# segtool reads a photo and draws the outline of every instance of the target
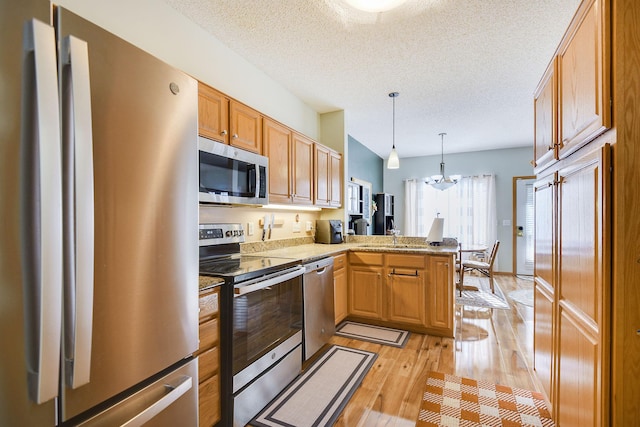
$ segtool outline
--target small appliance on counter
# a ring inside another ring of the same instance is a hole
[[[342,221],[338,220],[330,219],[332,220],[316,220],[316,228],[315,243],[334,244],[343,243]]]

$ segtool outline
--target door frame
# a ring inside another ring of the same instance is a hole
[[[531,175],[529,176],[514,176],[512,179],[512,249],[512,271],[514,276],[517,275],[517,226],[516,222],[517,216],[517,181],[521,180],[525,180],[536,179],[536,175]]]

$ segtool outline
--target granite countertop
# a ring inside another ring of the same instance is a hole
[[[457,252],[458,248],[456,240],[445,241],[443,246],[432,246],[427,244],[424,238],[399,237],[394,245],[392,236],[349,236],[349,242],[338,244],[318,244],[308,240],[300,240],[292,243],[284,240],[265,243],[249,244],[241,248],[242,253],[260,256],[265,256],[287,258],[298,260],[302,263],[310,262],[324,257],[337,255],[349,251],[384,252],[397,253],[454,256]],[[204,276],[199,276],[201,290],[209,287],[218,285],[222,283],[222,279]]]

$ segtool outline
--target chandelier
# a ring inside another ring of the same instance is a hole
[[[441,152],[440,175],[433,175],[429,177],[425,178],[425,182],[430,185],[434,188],[442,191],[447,189],[451,187],[457,183],[461,179],[461,175],[452,175],[448,177],[445,174],[445,166],[443,154],[444,150],[444,136],[447,133],[440,133],[441,139]]]

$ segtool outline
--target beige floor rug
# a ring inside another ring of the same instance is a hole
[[[497,282],[494,279],[494,293],[491,292],[489,285],[489,278],[476,276],[465,276],[464,281],[464,287],[461,297],[458,290],[455,291],[456,304],[467,306],[486,308],[505,309],[511,309],[504,295]]]
[[[402,348],[406,343],[410,334],[408,331],[385,327],[365,324],[349,321],[343,321],[336,329],[335,334],[339,336],[371,342],[397,347]]]
[[[249,424],[253,426],[264,427],[291,427],[332,426],[359,386],[376,359],[377,353],[340,346],[332,346],[297,378],[259,414]]]
[[[484,381],[479,381],[436,372],[429,372],[416,427],[425,427],[446,426],[450,427],[467,426],[501,426],[505,427],[518,426],[553,427],[554,423],[541,393],[499,385]]]

